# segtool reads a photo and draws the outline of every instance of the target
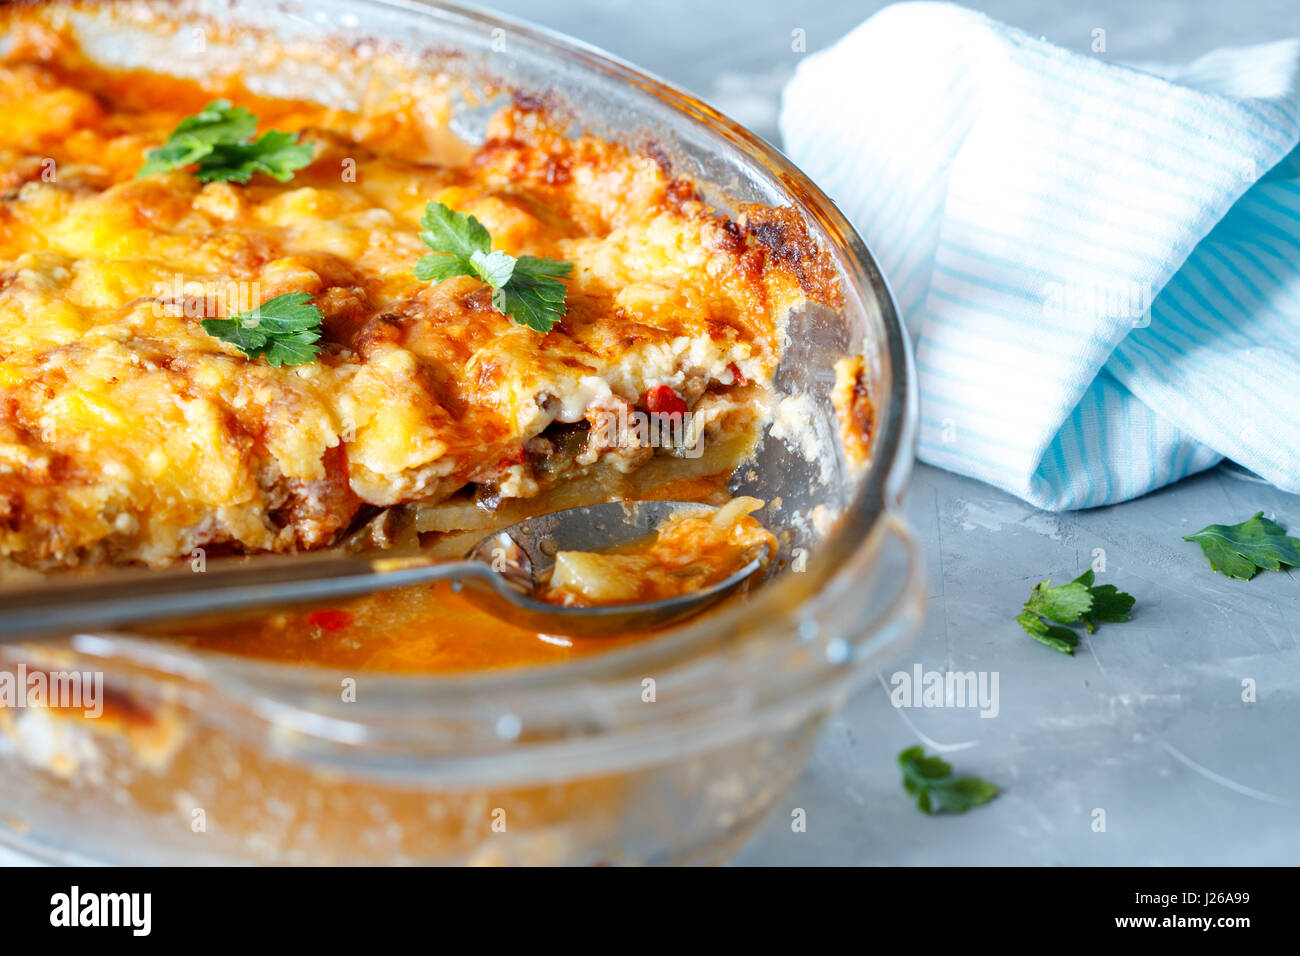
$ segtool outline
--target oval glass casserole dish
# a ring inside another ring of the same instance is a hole
[[[909,349],[888,291],[871,255],[832,203],[774,149],[695,99],[597,51],[528,26],[450,6],[380,0],[264,4],[243,0],[125,0],[115,3],[38,3],[19,7],[73,39],[94,63],[116,70],[148,69],[195,79],[232,75],[254,95],[295,98],[361,114],[376,98],[431,96],[451,134],[472,147],[483,143],[504,103],[570,119],[569,133],[621,144],[690,180],[703,203],[735,221],[757,206],[782,211],[757,225],[768,253],[793,275],[806,267],[808,237],[834,269],[835,304],[803,300],[789,313],[772,384],[772,415],[754,452],[732,476],[726,492],[768,503],[757,517],[779,538],[782,553],[761,587],[699,618],[643,640],[537,667],[413,675],[257,660],[196,643],[125,634],[81,634],[36,645],[0,645],[0,673],[72,672],[103,680],[102,714],[72,717],[46,707],[0,707],[0,841],[35,857],[59,861],[147,862],[592,864],[715,862],[732,854],[804,769],[820,722],[912,634],[921,613],[923,578],[912,536],[892,512],[911,468],[915,406]],[[7,29],[0,54],[16,41]]]

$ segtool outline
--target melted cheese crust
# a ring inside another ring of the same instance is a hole
[[[364,507],[441,501],[471,483],[492,482],[506,498],[539,494],[529,443],[554,422],[580,422],[595,410],[635,406],[648,388],[668,384],[694,409],[706,392],[729,394],[768,383],[779,356],[781,317],[810,290],[796,225],[767,209],[727,221],[699,201],[693,187],[653,158],[596,138],[566,138],[527,100],[500,114],[476,151],[454,143],[439,126],[446,113],[412,99],[381,115],[351,115],[304,102],[264,99],[226,82],[212,88],[158,75],[99,71],[45,27],[26,28],[0,72],[0,480],[0,555],[37,568],[108,561],[163,564],[200,546],[235,551],[285,551],[331,545]],[[414,279],[411,268],[424,251],[416,222],[431,199],[478,217],[499,249],[574,262],[565,319],[543,337],[496,313],[485,285],[464,277],[432,286]],[[317,146],[316,159],[286,184],[257,176],[247,185],[198,183],[187,171],[136,180],[144,152],[159,145],[179,121],[219,95],[250,108],[265,128],[299,131]],[[276,369],[206,334],[198,323],[294,290],[310,293],[326,317],[322,357],[313,364]]]

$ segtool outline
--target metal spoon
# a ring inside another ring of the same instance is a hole
[[[105,630],[194,615],[238,611],[308,601],[339,598],[444,580],[493,615],[540,632],[579,636],[599,636],[660,627],[700,611],[735,590],[763,564],[761,555],[713,587],[655,602],[587,607],[561,607],[534,598],[538,579],[550,568],[557,551],[599,551],[647,537],[664,519],[682,510],[717,510],[691,501],[615,502],[575,508],[527,519],[483,538],[463,560],[425,557],[327,554],[297,557],[261,557],[217,562],[201,573],[184,567],[155,571],[137,569],[105,572],[0,591],[0,642],[88,629]]]

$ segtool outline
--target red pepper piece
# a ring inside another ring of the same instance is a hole
[[[690,411],[685,401],[671,387],[664,385],[658,385],[647,390],[642,399],[642,403],[647,412],[654,414],[684,414]]]
[[[315,626],[330,632],[337,631],[349,625],[354,621],[351,614],[345,611],[337,609],[324,609],[313,612],[307,616],[306,621],[309,625]]]

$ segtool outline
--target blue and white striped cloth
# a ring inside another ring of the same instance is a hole
[[[1300,139],[1299,40],[1213,52],[1167,78],[1114,65],[1103,54],[1076,54],[949,3],[908,3],[885,8],[834,46],[803,61],[784,93],[780,123],[786,150],[842,207],[879,257],[915,340],[921,397],[920,458],[991,483],[1047,510],[1082,508],[1126,500],[1213,465],[1226,455],[1288,491],[1300,492],[1300,165],[1291,154]]]

